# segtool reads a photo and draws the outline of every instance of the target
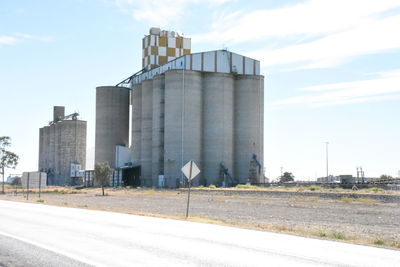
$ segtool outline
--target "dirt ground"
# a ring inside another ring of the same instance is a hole
[[[264,230],[288,233],[372,245],[383,246],[396,249],[400,249],[400,196],[388,199],[377,194],[361,194],[356,196],[343,192],[333,194],[317,192],[285,192],[275,191],[259,193],[246,190],[225,191],[213,190],[195,190],[191,192],[190,211],[190,220]],[[37,193],[30,193],[29,202],[78,208],[83,208],[122,212],[143,215],[150,215],[183,219],[186,211],[187,192],[183,190],[123,189],[106,189],[107,196],[101,196],[101,189],[88,189],[80,190],[53,188],[42,194],[40,200]],[[15,201],[26,201],[21,191],[16,196],[10,191],[5,195],[0,195],[0,199]]]

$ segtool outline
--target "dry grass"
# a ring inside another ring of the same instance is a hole
[[[343,203],[347,203],[345,204],[351,203],[355,200],[354,199],[349,197],[342,197],[340,201]]]
[[[377,200],[368,197],[356,198],[347,197],[343,197],[339,200],[343,203],[350,204],[348,203],[360,204],[364,204],[369,205],[377,203]]]
[[[320,200],[320,197],[316,196],[298,196],[293,199],[296,201],[310,202],[314,202]]]
[[[241,189],[248,189],[257,190],[262,189],[258,186],[243,184],[239,184],[234,188]]]
[[[371,198],[365,197],[357,199],[358,202],[362,204],[374,204],[378,201],[376,200]]]
[[[153,189],[148,189],[150,190],[146,190],[141,193],[148,195],[153,195],[157,192]]]

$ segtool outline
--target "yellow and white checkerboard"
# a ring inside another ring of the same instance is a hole
[[[190,54],[191,50],[191,39],[176,35],[166,31],[160,31],[160,34],[151,34],[144,37],[142,41],[143,54],[142,55],[142,67],[149,70],[155,67],[160,66],[174,59],[184,55]]]

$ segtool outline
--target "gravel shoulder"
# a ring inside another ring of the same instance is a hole
[[[321,238],[400,249],[400,194],[366,194],[347,192],[297,192],[275,191],[251,192],[251,190],[195,190],[191,192],[190,213],[190,220],[271,231],[288,233]],[[44,204],[93,209],[183,219],[186,211],[187,192],[183,190],[122,189],[106,189],[108,196],[100,196],[100,189],[88,189],[80,190],[64,189],[52,190],[48,189],[49,193],[42,193],[40,201],[37,194],[31,193],[29,202]],[[15,201],[27,201],[20,192],[16,197],[10,192],[5,195],[0,195],[0,199]]]

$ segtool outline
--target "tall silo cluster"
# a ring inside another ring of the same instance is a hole
[[[103,87],[97,88],[96,117],[96,161],[108,161],[111,165],[115,155],[115,146],[120,144],[129,147],[125,140],[129,134],[128,106],[130,90],[131,116],[131,161],[125,164],[124,169],[133,169],[128,176],[134,173],[135,181],[144,186],[161,186],[176,187],[186,183],[181,171],[182,165],[193,159],[202,171],[193,184],[232,185],[249,182],[256,183],[263,182],[263,112],[264,80],[260,73],[260,62],[226,50],[205,52],[186,54],[171,59],[165,64],[152,64],[114,87],[108,87],[111,95],[118,95],[119,104],[110,95],[101,93]],[[108,109],[109,116],[114,117],[109,123],[104,122],[104,110],[109,105],[117,105],[121,108]],[[150,37],[144,37],[157,43],[157,37],[151,37],[155,31],[150,31]],[[120,122],[111,122],[118,118]],[[154,48],[150,51],[160,51]]]
[[[53,121],[50,122],[48,126],[45,126],[39,129],[39,170],[47,173],[47,185],[62,185],[71,184],[71,164],[78,166],[79,165],[84,171],[86,163],[86,139],[87,125],[86,121],[80,120],[76,117],[80,114],[74,113],[65,117],[65,108],[62,106],[54,106]]]
[[[181,182],[181,166],[190,160],[194,160],[199,166],[202,171],[195,183],[205,185],[223,183],[245,183],[249,180],[251,164],[254,154],[262,163],[262,150],[263,120],[262,115],[263,77],[258,75],[241,75],[193,71],[189,70],[169,70],[141,83],[132,85],[132,137],[133,141],[132,154],[139,163],[140,161],[142,184],[146,186],[158,186],[159,176],[163,176],[166,185],[175,186]],[[232,181],[220,175],[222,166],[227,169]]]

